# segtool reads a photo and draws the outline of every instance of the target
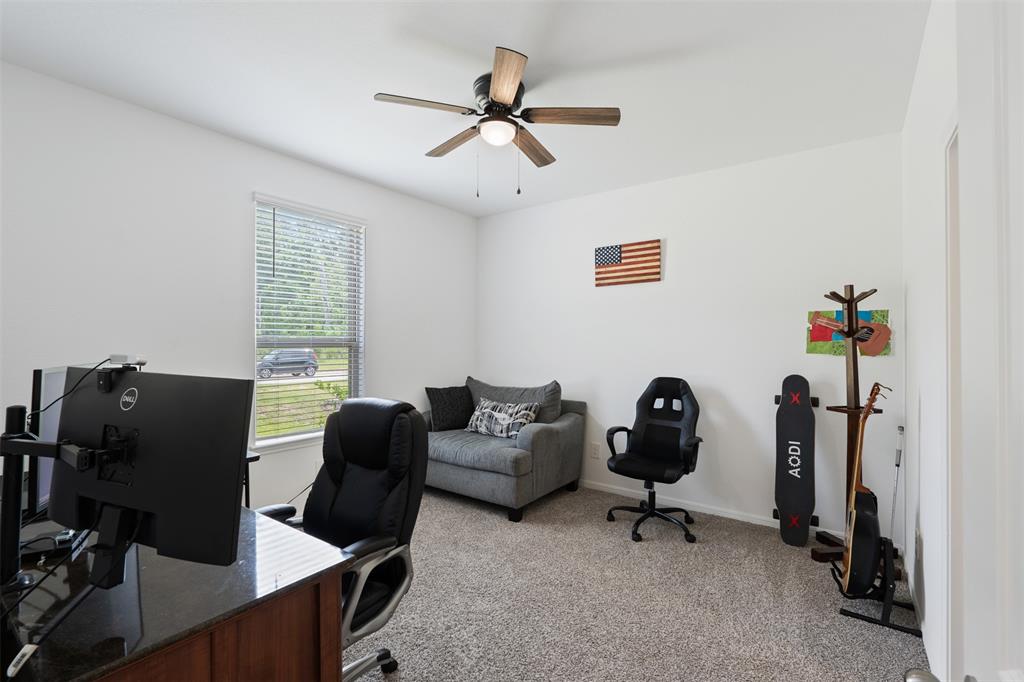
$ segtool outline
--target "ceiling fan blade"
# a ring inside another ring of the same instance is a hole
[[[516,136],[513,141],[526,156],[538,167],[543,167],[552,163],[557,159],[525,128],[520,125]]]
[[[464,131],[463,131],[429,151],[425,156],[432,157],[440,157],[445,155],[478,135],[478,128],[474,126]]]
[[[516,96],[528,58],[520,53],[506,48],[496,47],[491,79],[489,94],[491,101],[506,105],[511,106]]]
[[[427,100],[407,97],[384,93],[378,93],[374,95],[374,100],[384,102],[448,111],[465,115],[476,114],[475,110],[464,106],[449,104]]]
[[[524,121],[529,123],[546,124],[599,125],[608,126],[618,126],[621,116],[619,108],[609,107],[545,107],[543,108],[528,108],[523,110],[520,115]]]

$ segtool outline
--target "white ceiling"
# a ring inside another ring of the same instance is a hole
[[[2,2],[2,56],[7,61],[474,215],[483,215],[901,130],[927,12],[927,2],[845,2],[346,3]],[[423,154],[470,124],[461,115],[373,102],[377,91],[473,106],[472,81],[490,69],[495,44],[528,54],[525,106],[619,106],[623,113],[619,128],[532,125],[532,131],[559,161],[540,170],[522,158],[522,195],[515,195],[515,147],[491,148],[478,139],[437,160]],[[479,153],[480,197],[474,196],[477,149]]]

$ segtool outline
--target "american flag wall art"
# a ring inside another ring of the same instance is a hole
[[[661,239],[600,247],[595,249],[595,287],[605,286],[656,281],[661,281]]]

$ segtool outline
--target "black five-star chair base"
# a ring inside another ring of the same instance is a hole
[[[695,542],[696,538],[690,531],[687,524],[693,524],[694,520],[687,510],[680,508],[656,508],[656,494],[651,481],[645,481],[645,486],[648,490],[648,502],[641,501],[639,507],[621,506],[615,506],[609,509],[607,516],[607,521],[611,522],[615,520],[613,512],[620,511],[642,514],[635,522],[631,531],[631,539],[635,542],[639,542],[643,539],[639,532],[640,525],[645,521],[651,518],[657,518],[667,521],[676,525],[684,531],[685,540],[690,543]],[[682,512],[686,523],[668,514]]]

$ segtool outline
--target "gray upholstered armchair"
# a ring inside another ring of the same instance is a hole
[[[582,461],[586,402],[559,399],[560,415],[549,423],[533,423],[524,427],[514,439],[494,437],[462,430],[434,431],[429,409],[423,413],[428,426],[429,457],[426,481],[427,485],[500,505],[508,509],[508,519],[520,522],[525,505],[561,487],[572,491],[577,489]],[[503,400],[505,387],[486,386],[486,396]],[[508,391],[519,391],[509,386]]]

